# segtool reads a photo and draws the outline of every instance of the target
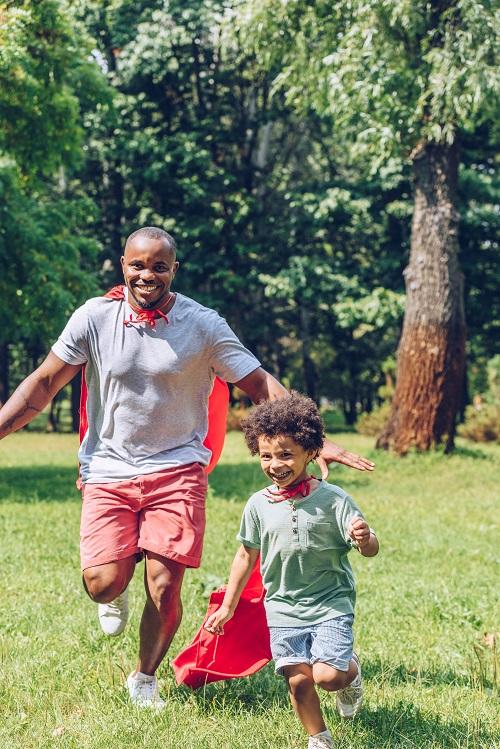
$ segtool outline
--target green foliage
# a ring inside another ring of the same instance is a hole
[[[485,402],[478,405],[474,404],[467,407],[465,415],[465,422],[458,427],[458,433],[465,438],[478,442],[495,442],[500,443],[500,403],[489,403]]]
[[[370,160],[374,170],[392,157],[407,156],[421,140],[453,143],[458,130],[470,130],[486,121],[493,121],[497,112],[500,79],[498,74],[499,28],[495,8],[491,3],[467,0],[443,4],[386,0],[358,0],[333,6],[324,0],[312,4],[300,1],[289,3],[278,0],[249,0],[239,6],[235,32],[246,40],[246,44],[263,55],[263,65],[279,67],[274,89],[285,89],[288,102],[302,108],[313,106],[321,113],[329,110],[334,116],[337,133],[355,137],[353,154]]]
[[[358,419],[356,423],[356,431],[362,435],[371,436],[377,436],[381,433],[389,418],[391,410],[391,404],[387,401],[380,406],[375,408],[370,412],[363,413]]]
[[[24,342],[28,347],[41,353],[52,344],[74,308],[95,292],[97,287],[94,270],[99,244],[84,233],[95,208],[84,195],[74,195],[72,201],[66,200],[56,192],[47,190],[33,197],[24,191],[17,171],[12,167],[5,167],[0,169],[0,191],[3,207],[2,231],[0,235],[0,261],[4,270],[0,280],[0,291],[3,301],[3,323],[0,335],[0,343]]]
[[[42,0],[35,2],[26,1],[14,4],[0,2],[0,141],[0,151],[15,161],[22,173],[30,177],[46,177],[52,175],[59,166],[71,164],[80,159],[82,132],[80,120],[79,91],[86,90],[88,95],[97,96],[102,88],[93,64],[86,59],[91,49],[78,38],[56,0]]]

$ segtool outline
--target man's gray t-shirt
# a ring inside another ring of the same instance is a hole
[[[89,483],[102,483],[122,480],[193,462],[209,463],[210,451],[203,446],[208,423],[207,402],[216,375],[229,382],[236,382],[255,370],[261,364],[241,343],[223,318],[214,311],[179,293],[168,315],[169,322],[157,318],[155,328],[145,323],[125,325],[123,321],[137,317],[126,301],[101,297],[91,299],[75,311],[52,350],[64,362],[75,365],[86,364],[88,430],[82,442],[79,454],[82,480]]]
[[[251,496],[245,508],[237,538],[243,545],[260,550],[262,580],[266,590],[265,605],[268,626],[297,627],[320,623],[329,619],[354,612],[355,598],[355,587],[353,574],[347,555],[353,544],[348,532],[350,524],[355,517],[364,517],[355,503],[340,487],[322,481],[307,497],[277,502],[273,502],[263,490]]]

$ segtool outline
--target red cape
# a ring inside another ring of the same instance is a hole
[[[172,664],[176,677],[177,684],[183,684],[193,689],[199,688],[210,682],[251,675],[259,670],[271,660],[269,633],[263,602],[264,594],[260,572],[260,564],[258,559],[233,616],[224,626],[224,635],[214,635],[201,626],[191,643],[173,659]],[[224,586],[211,594],[204,622],[221,605],[225,591]]]

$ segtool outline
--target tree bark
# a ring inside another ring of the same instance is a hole
[[[302,348],[302,365],[305,390],[308,396],[318,403],[317,390],[317,386],[318,378],[316,368],[311,356],[311,326],[310,313],[306,306],[299,302],[299,313],[300,329]]]
[[[71,382],[71,409],[72,431],[78,433],[80,425],[80,401],[82,377],[82,372],[81,369]]]
[[[458,165],[458,150],[456,145],[427,144],[421,146],[414,156],[415,199],[409,264],[404,273],[406,288],[406,308],[401,339],[398,347],[396,388],[389,420],[376,445],[403,455],[411,448],[424,451],[444,442],[446,451],[453,449],[457,414],[461,400],[465,367],[465,320],[463,298],[463,277],[458,264],[458,212],[456,208],[456,188]]]
[[[0,405],[6,402],[10,394],[10,358],[9,343],[4,343],[0,345]]]

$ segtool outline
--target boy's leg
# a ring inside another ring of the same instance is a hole
[[[363,689],[358,658],[353,652],[353,635],[352,631],[353,615],[349,614],[340,616],[322,623],[314,631],[314,639],[311,649],[311,659],[313,663],[313,677],[315,684],[328,691],[337,691],[336,702],[337,709],[342,718],[354,717],[362,704],[363,696]]]
[[[314,663],[312,667],[313,677],[314,683],[327,691],[336,691],[344,689],[354,681],[358,673],[358,668],[354,659],[350,660],[347,672],[335,668],[326,663],[318,662]]]
[[[309,736],[317,734],[326,730],[326,726],[321,711],[319,698],[316,689],[311,666],[305,664],[296,664],[283,667],[282,672],[287,682],[288,689],[292,705],[301,722]]]

